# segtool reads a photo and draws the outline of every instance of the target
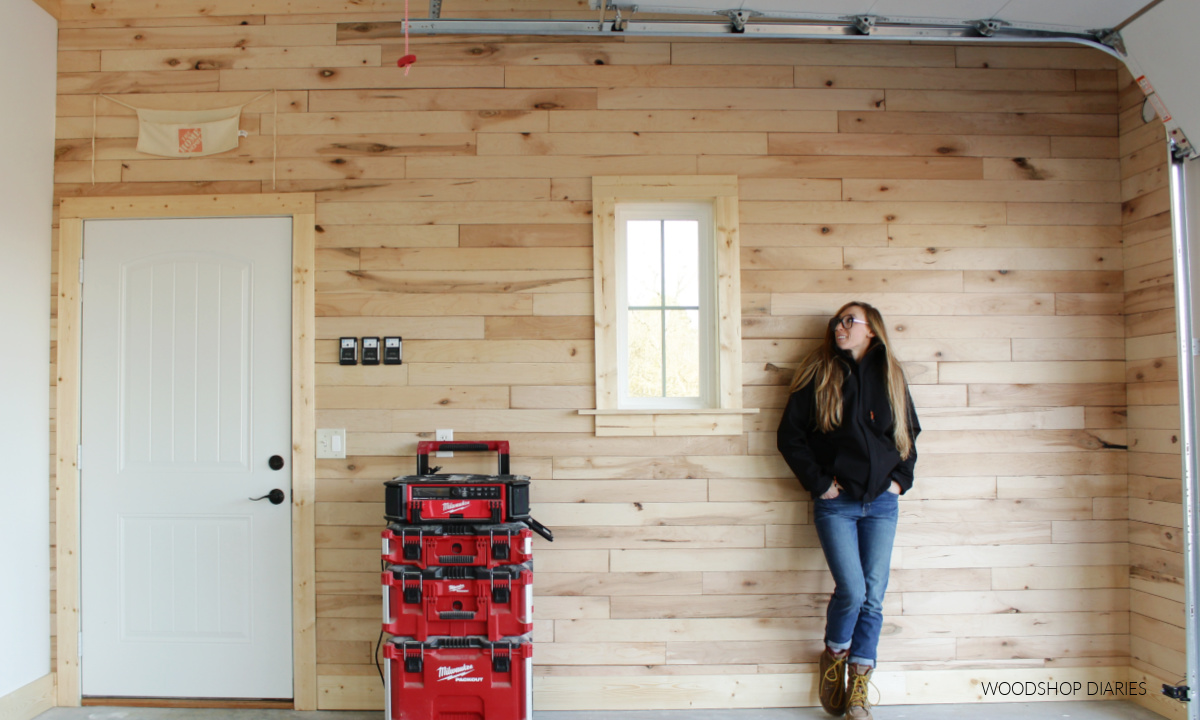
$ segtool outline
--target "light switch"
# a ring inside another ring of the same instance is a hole
[[[317,429],[317,444],[316,458],[321,459],[337,459],[346,457],[345,428],[336,429]]]

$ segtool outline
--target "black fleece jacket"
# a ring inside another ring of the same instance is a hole
[[[911,488],[917,455],[915,441],[921,428],[910,396],[907,400],[909,411],[909,430],[914,446],[907,459],[902,459],[895,446],[893,417],[887,394],[886,375],[886,354],[882,344],[877,338],[857,364],[848,353],[839,353],[845,369],[842,424],[826,434],[816,430],[815,389],[813,382],[791,394],[778,429],[777,446],[783,457],[801,483],[815,498],[827,492],[836,478],[844,494],[854,500],[871,500],[886,492],[892,481],[896,481],[904,494]]]

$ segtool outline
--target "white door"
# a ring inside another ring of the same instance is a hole
[[[211,218],[86,221],[84,231],[81,397],[81,672],[84,696],[292,698],[291,493],[291,218]],[[288,501],[249,500],[282,489]],[[277,454],[285,464],[274,471],[269,459]]]

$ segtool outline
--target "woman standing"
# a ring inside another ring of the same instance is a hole
[[[878,640],[882,624],[882,609],[898,515],[898,497],[911,487],[917,454],[914,443],[920,429],[901,367],[888,344],[885,324],[878,310],[864,302],[852,302],[842,307],[829,322],[822,345],[802,361],[790,386],[790,395],[778,432],[778,449],[796,476],[814,498],[814,523],[836,586],[827,610],[824,650],[819,660],[821,704],[827,712],[859,720],[871,719],[867,689],[876,661]]]

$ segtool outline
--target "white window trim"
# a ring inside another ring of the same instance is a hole
[[[627,267],[625,224],[628,220],[642,219],[673,220],[696,220],[700,225],[698,269],[700,275],[699,292],[700,324],[700,396],[695,398],[637,398],[628,396],[628,353],[617,352],[618,407],[626,409],[655,410],[687,409],[691,410],[706,409],[714,406],[718,391],[714,370],[718,365],[714,341],[716,329],[715,268],[712,207],[710,203],[685,202],[663,203],[623,203],[617,203],[615,220],[617,267]],[[617,348],[627,348],[628,306],[627,279],[625,273],[617,273],[616,308]]]
[[[625,436],[723,435],[742,434],[742,415],[758,413],[757,409],[742,408],[739,232],[738,227],[738,183],[737,176],[616,176],[593,178],[594,281],[595,297],[596,409],[579,411],[596,417],[596,435]],[[709,408],[625,408],[620,405],[618,317],[616,210],[617,203],[652,203],[706,203],[712,207],[713,242],[716,280],[715,289],[716,343],[715,395]]]

